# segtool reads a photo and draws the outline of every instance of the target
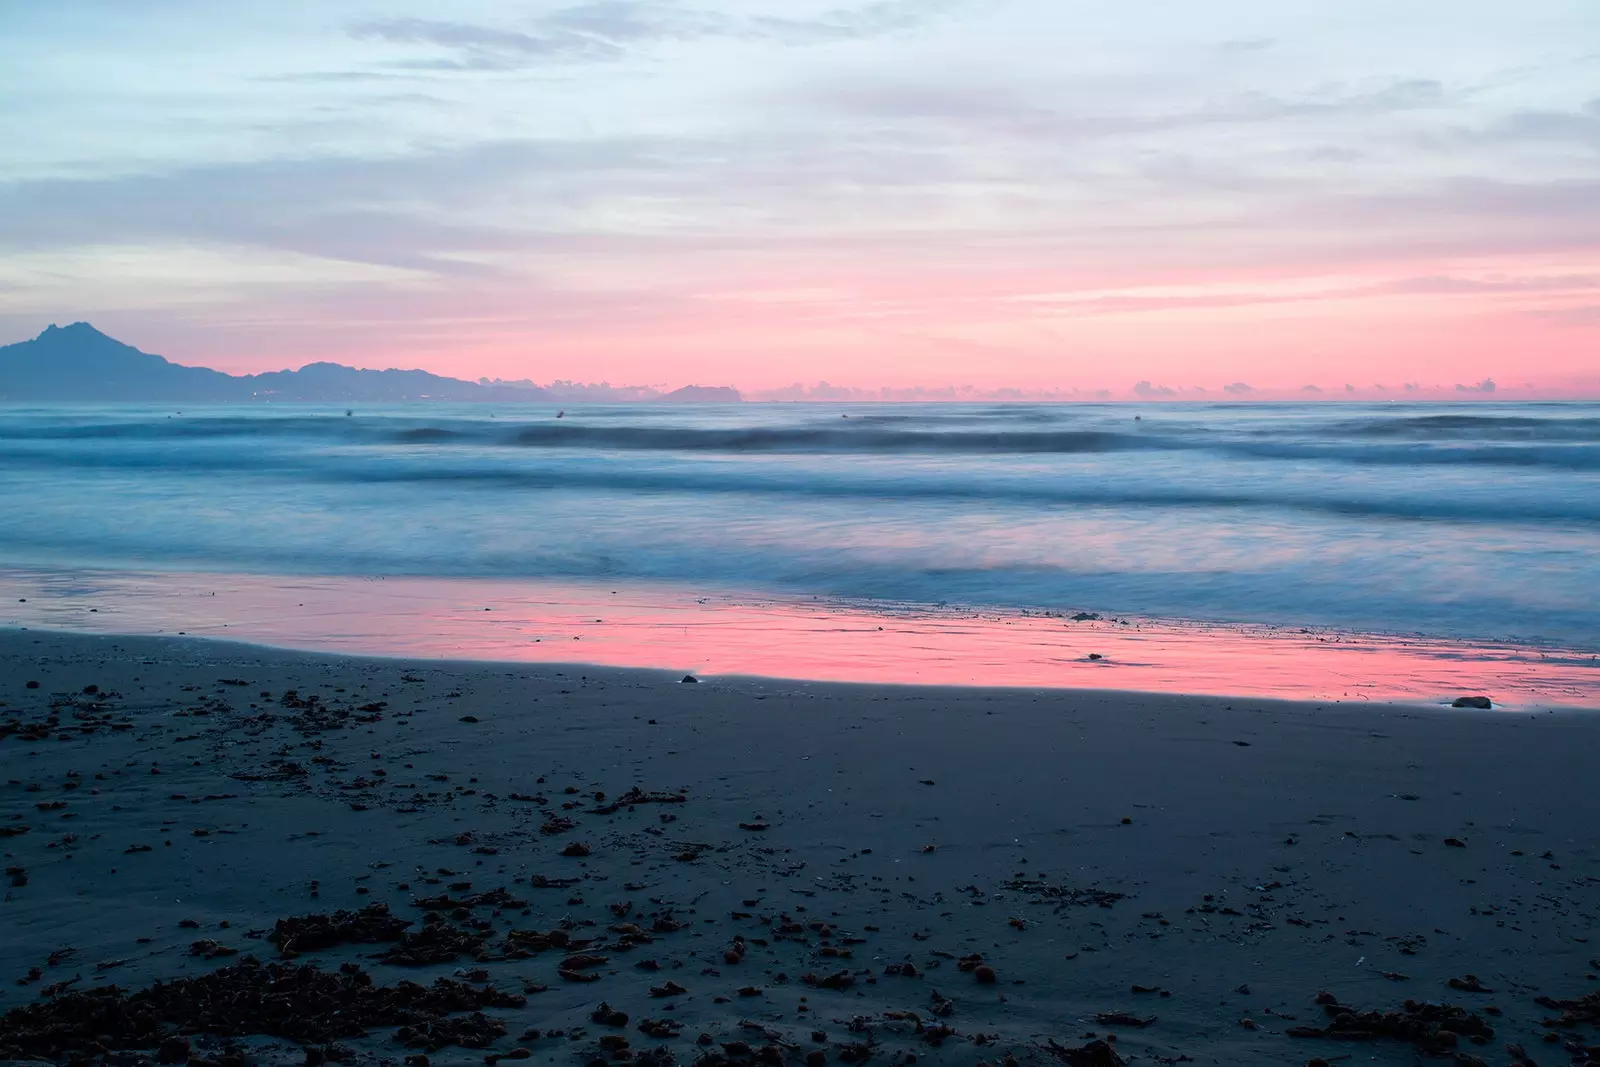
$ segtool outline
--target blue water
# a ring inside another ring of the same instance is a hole
[[[312,407],[0,407],[0,564],[31,567],[671,581],[691,588],[1116,613],[1225,622],[1251,622],[1600,646],[1600,404],[1255,404],[1239,405],[642,405],[567,408],[444,406],[341,409]]]

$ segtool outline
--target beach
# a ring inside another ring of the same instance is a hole
[[[1429,1053],[1493,1062],[1581,1062],[1597,995],[1600,801],[1590,787],[1600,721],[1581,711],[1512,712],[1073,690],[850,685],[573,666],[350,658],[184,638],[85,636],[16,629],[0,632],[0,846],[7,870],[0,954],[5,1016],[0,1056],[43,1057],[136,1048],[105,1023],[72,1036],[82,992],[112,984],[149,1007],[179,978],[220,993],[207,1026],[259,1029],[251,995],[304,984],[303,1003],[284,993],[268,1034],[209,1033],[181,1008],[151,1008],[167,1041],[188,1030],[181,1059],[270,1063],[533,1060],[539,1062],[1203,1063],[1414,1062]],[[405,983],[455,982],[401,1011]],[[341,1013],[325,1007],[345,994],[366,1007]]]

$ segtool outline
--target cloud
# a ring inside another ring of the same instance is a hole
[[[365,20],[349,26],[350,35],[359,40],[376,40],[394,44],[429,44],[453,52],[453,56],[424,60],[393,61],[390,65],[412,69],[458,70],[515,70],[535,60],[588,61],[616,59],[623,54],[621,47],[602,37],[569,31],[527,33],[463,23],[410,18]]]
[[[357,40],[430,47],[447,53],[441,56],[388,60],[383,64],[390,69],[445,71],[510,71],[547,63],[582,63],[618,60],[634,49],[661,43],[725,39],[793,46],[810,46],[906,33],[954,8],[958,0],[886,0],[835,9],[806,19],[756,15],[743,17],[647,0],[594,0],[556,10],[525,22],[526,30],[464,22],[413,18],[366,19],[350,24],[347,32]]]
[[[1080,146],[1090,140],[1119,140],[1222,126],[1274,127],[1296,122],[1345,119],[1368,120],[1395,113],[1448,108],[1454,99],[1442,82],[1431,79],[1394,79],[1374,88],[1354,88],[1342,85],[1320,86],[1299,94],[1253,90],[1200,98],[1198,103],[1137,110],[1049,106],[1052,99],[1095,99],[1105,91],[1090,80],[1043,98],[993,83],[954,85],[947,80],[896,80],[878,76],[805,89],[806,98],[856,115],[944,124],[989,139],[1000,137],[1031,142],[1043,137],[1065,140]]]
[[[1583,274],[1544,276],[1516,276],[1494,275],[1481,278],[1436,275],[1406,278],[1373,286],[1364,291],[1375,294],[1472,295],[1491,293],[1510,293],[1582,290],[1600,287],[1600,276]]]
[[[1467,392],[1490,393],[1495,392],[1497,387],[1495,382],[1489,378],[1485,378],[1481,382],[1471,385],[1456,384],[1455,389],[1458,392]]]
[[[1224,391],[1235,396],[1241,396],[1246,395],[1254,391],[1253,387],[1246,383],[1242,382],[1234,382],[1223,386]]]
[[[1538,309],[1527,312],[1530,316],[1541,319],[1557,325],[1578,326],[1600,325],[1600,305],[1587,305],[1567,307]]]
[[[1438,143],[1449,145],[1461,143],[1499,148],[1523,145],[1574,145],[1600,149],[1600,98],[1595,98],[1576,108],[1565,110],[1550,108],[1518,110],[1489,120],[1475,127],[1453,129],[1449,133],[1432,139]]]
[[[1243,37],[1223,41],[1218,47],[1219,51],[1228,54],[1237,54],[1262,51],[1273,47],[1276,43],[1275,39],[1268,37]]]
[[[1318,394],[1324,391],[1319,386],[1308,384],[1301,387],[1302,392]]]
[[[1137,383],[1133,386],[1131,391],[1136,395],[1143,398],[1166,397],[1176,395],[1176,390],[1165,386],[1153,386],[1150,381],[1145,380]]]
[[[853,7],[838,8],[811,19],[792,19],[768,17],[752,17],[746,35],[787,44],[813,44],[893,35],[911,31],[935,18],[943,16],[961,5],[961,0],[878,0]]]
[[[253,76],[252,81],[264,83],[344,84],[353,83],[373,83],[411,80],[407,75],[363,70],[344,70],[340,71],[307,71]]]

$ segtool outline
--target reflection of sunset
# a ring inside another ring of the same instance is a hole
[[[1075,620],[1058,616],[812,600],[700,596],[676,586],[566,584],[480,580],[304,578],[209,575],[90,574],[69,577],[10,571],[0,581],[10,609],[0,623],[106,633],[176,633],[338,653],[657,668],[711,675],[745,675],[852,682],[1116,689],[1330,700],[1442,701],[1467,693],[1485,693],[1509,707],[1600,706],[1600,659],[1562,650],[1278,628],[1205,627],[1134,619]]]

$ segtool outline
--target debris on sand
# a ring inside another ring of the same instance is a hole
[[[1096,887],[1078,888],[1057,885],[1041,879],[1018,876],[1005,883],[1006,888],[1014,892],[1031,894],[1038,903],[1053,903],[1082,907],[1095,906],[1110,908],[1116,902],[1124,898],[1124,894],[1100,889]]]
[[[1326,1027],[1296,1026],[1287,1031],[1288,1036],[1300,1038],[1329,1038],[1341,1040],[1393,1040],[1411,1044],[1426,1054],[1443,1055],[1454,1052],[1462,1038],[1482,1045],[1493,1038],[1494,1030],[1479,1016],[1462,1007],[1406,1000],[1401,1010],[1384,1012],[1373,1010],[1362,1011],[1339,1004],[1331,994],[1319,994],[1318,999],[1331,1021]]]
[[[1537,997],[1535,1002],[1541,1006],[1562,1013],[1559,1018],[1543,1020],[1546,1026],[1564,1028],[1572,1028],[1585,1023],[1600,1027],[1600,992],[1592,992],[1579,999],[1560,1000],[1544,996]]]
[[[430,912],[425,916],[421,930],[404,933],[397,944],[377,957],[383,962],[398,965],[421,966],[453,961],[463,955],[476,954],[486,939],[484,934],[464,930],[451,925],[436,912]]]
[[[1492,993],[1494,990],[1482,984],[1476,975],[1469,974],[1461,978],[1450,978],[1446,984],[1451,988],[1459,991],[1485,994]]]
[[[574,940],[566,930],[558,928],[548,931],[509,929],[501,946],[502,953],[509,959],[523,959],[549,950],[572,951],[586,946],[591,942]]]
[[[1063,1046],[1051,1038],[1044,1049],[1068,1067],[1123,1067],[1126,1061],[1118,1055],[1114,1048],[1104,1040],[1094,1040],[1082,1046],[1074,1047]]]
[[[344,944],[396,942],[413,922],[392,916],[387,904],[375,903],[355,912],[339,910],[331,914],[311,914],[277,920],[268,940],[277,945],[281,954],[291,956],[304,952],[317,951]]]
[[[612,802],[589,810],[589,814],[602,815],[610,815],[626,808],[641,804],[675,804],[686,803],[687,797],[684,793],[661,791],[646,791],[638,787],[632,787]]]
[[[567,889],[579,884],[582,879],[574,878],[552,878],[539,874],[533,874],[529,880],[531,887],[538,889]]]
[[[478,1014],[452,1020],[456,1013],[523,1006],[524,997],[441,978],[429,986],[404,981],[390,987],[378,986],[357,964],[345,963],[335,973],[310,965],[266,963],[245,956],[239,964],[198,977],[159,983],[131,995],[114,986],[66,993],[46,1002],[21,1006],[0,1017],[0,1058],[50,1058],[108,1050],[160,1049],[184,1035],[209,1034],[224,1037],[267,1035],[315,1045],[362,1035],[371,1027],[402,1026],[402,1040],[417,1047],[438,1048],[450,1043],[477,1047],[505,1033],[505,1025]]]
[[[504,887],[460,898],[453,898],[447,895],[412,900],[414,906],[427,911],[452,911],[459,908],[470,909],[480,907],[509,908],[522,908],[526,906],[526,901],[513,897]]]

